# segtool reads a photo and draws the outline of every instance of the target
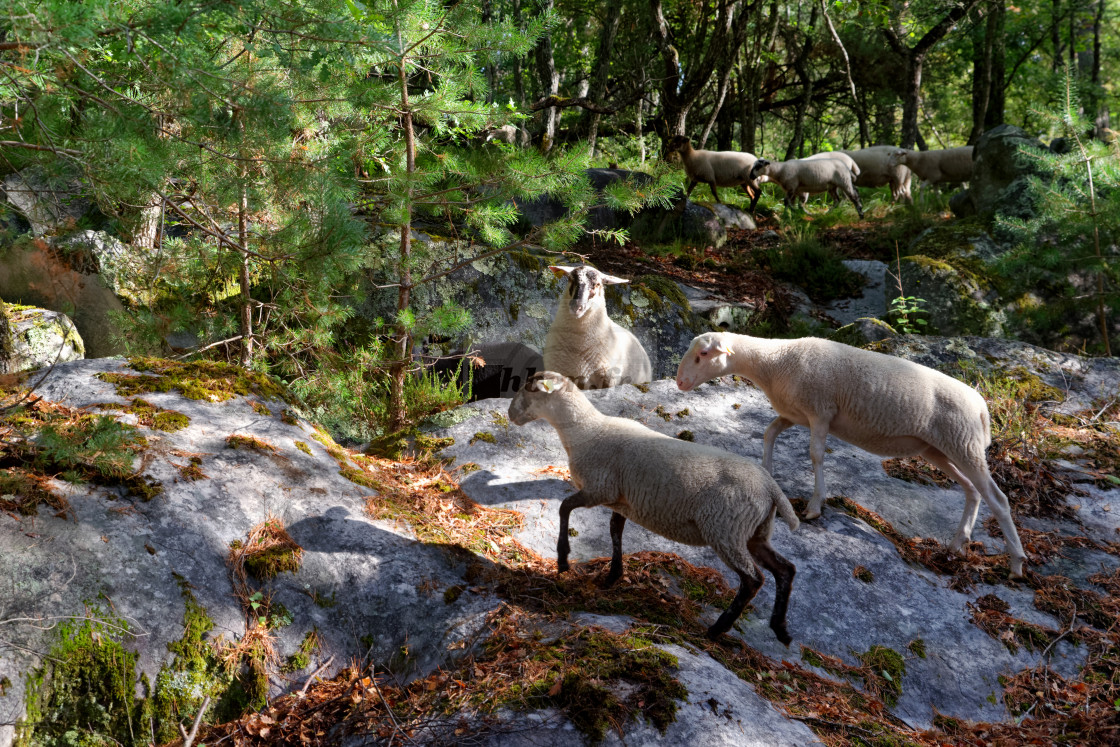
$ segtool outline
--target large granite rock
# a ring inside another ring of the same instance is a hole
[[[40,168],[32,167],[10,175],[4,179],[2,187],[9,203],[29,221],[33,234],[38,237],[73,226],[75,222],[89,211],[94,203],[87,197],[80,181],[72,178],[50,176]]]
[[[460,334],[421,341],[418,352],[430,355],[446,355],[465,352],[476,347],[514,343],[541,351],[564,284],[547,267],[563,260],[530,251],[517,251],[475,261],[447,276],[413,289],[412,298],[414,308],[433,309],[449,303],[467,309],[473,320]],[[638,337],[650,358],[655,379],[674,375],[679,359],[695,334],[712,329],[707,321],[692,311],[686,296],[673,281],[649,274],[631,279],[630,284],[606,286],[607,314]],[[368,320],[392,318],[396,297],[395,289],[370,289],[369,301],[358,309],[359,316]],[[521,346],[497,358],[485,358],[488,365],[501,365],[517,376],[527,369],[522,363],[529,359]],[[415,240],[422,243],[437,242],[444,245],[437,249],[469,256],[478,249],[466,242],[459,243],[417,232]],[[502,395],[511,397],[515,390],[505,387]]]
[[[83,358],[85,353],[83,341],[73,323],[64,313],[24,306],[7,306],[0,300],[0,313],[5,317],[0,325],[0,374],[16,373],[42,368],[56,362],[62,363]]]
[[[709,205],[690,201],[685,205],[667,209],[654,207],[641,210],[635,215],[602,205],[591,210],[587,227],[591,230],[628,229],[635,238],[663,241],[684,240],[720,246],[725,242],[730,229],[755,229],[755,223],[748,214],[731,206],[715,203]],[[519,203],[523,231],[564,217],[569,213],[562,202],[548,196]],[[624,170],[593,168],[586,171],[589,183],[600,193],[612,183],[628,180],[637,185],[647,184],[652,180],[648,174]]]
[[[987,220],[997,213],[1001,216],[1026,219],[1034,216],[1035,210],[1033,199],[1027,192],[1027,176],[1045,172],[1033,155],[1047,150],[1043,144],[1020,128],[1005,123],[983,133],[975,146],[973,173],[966,199],[961,198],[953,211],[959,216],[964,217],[974,212]]]

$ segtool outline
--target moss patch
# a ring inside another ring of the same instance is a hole
[[[251,400],[249,403],[250,407],[258,414],[264,417],[270,417],[272,414],[271,410],[264,404],[260,402]]]
[[[492,444],[496,444],[496,438],[492,433],[484,431],[474,433],[468,444],[472,445],[477,441],[481,441]]]
[[[237,396],[255,395],[268,399],[289,399],[284,386],[262,373],[248,370],[236,365],[211,361],[199,361],[188,363],[155,358],[130,358],[129,367],[140,374],[108,373],[97,374],[98,378],[115,385],[118,395],[129,397],[154,392],[167,392],[177,390],[186,398],[211,402],[222,402]]]
[[[870,671],[876,682],[865,676],[865,684],[871,689],[875,689],[889,706],[893,706],[897,704],[898,697],[902,694],[902,678],[906,671],[904,658],[896,651],[885,646],[873,645],[868,650],[857,656]]]
[[[263,522],[255,526],[244,543],[236,539],[230,547],[239,557],[249,575],[258,581],[263,582],[273,578],[283,572],[297,572],[302,564],[303,549],[290,537],[280,520],[274,517],[270,517]]]
[[[311,657],[317,654],[321,648],[321,642],[317,630],[312,630],[307,633],[294,653],[288,657],[280,671],[291,673],[298,672],[309,668],[311,661]]]
[[[309,446],[306,442],[296,440],[294,444],[296,448],[308,455],[311,456],[312,452]]]
[[[234,434],[227,437],[226,442],[228,447],[232,449],[243,449],[266,454],[273,454],[278,453],[278,449],[274,446],[266,441],[257,437]]]
[[[186,465],[176,466],[181,479],[188,481],[196,481],[202,479],[208,479],[208,475],[203,472],[201,468],[202,461],[200,457],[191,457]]]

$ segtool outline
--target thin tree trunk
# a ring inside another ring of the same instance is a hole
[[[1051,7],[1052,20],[1051,25],[1052,65],[1052,72],[1056,72],[1060,69],[1063,52],[1059,30],[1061,15],[1060,4],[1061,0],[1052,0]]]
[[[972,127],[967,140],[967,144],[975,144],[984,130],[991,93],[994,43],[994,26],[995,12],[990,7],[983,28],[978,23],[973,35],[972,113]]]
[[[486,102],[489,106],[495,102],[494,93],[496,86],[497,73],[496,69],[497,57],[492,55],[485,61],[487,84]],[[482,0],[481,15],[482,24],[487,25],[491,23],[493,19],[492,10],[492,0]]]
[[[559,73],[556,67],[550,33],[541,37],[536,48],[537,67],[543,96],[557,96],[559,92]],[[541,150],[546,153],[550,151],[554,144],[561,111],[558,107],[545,107],[541,112],[543,131]],[[544,14],[550,12],[554,6],[554,0],[545,0],[540,7],[540,12]]]
[[[411,274],[411,220],[413,187],[410,179],[416,169],[415,159],[416,153],[415,137],[407,81],[407,59],[403,57],[397,62],[401,92],[401,118],[405,139],[407,174],[403,214],[404,218],[400,226],[399,263],[399,282],[397,306],[398,315],[410,308],[412,283]],[[404,394],[405,379],[412,362],[412,342],[411,333],[402,321],[396,324],[395,357],[390,367],[389,428],[394,432],[403,429],[407,422],[407,409]],[[403,44],[398,26],[398,45],[403,49]]]
[[[252,303],[250,292],[250,256],[248,250],[248,169],[246,161],[242,160],[239,170],[240,190],[238,208],[238,244],[241,255],[240,259],[239,278],[241,297],[241,342],[240,365],[247,367],[251,366],[253,351]]]
[[[858,96],[852,75],[849,56],[827,12],[826,0],[821,0],[821,10],[830,34],[842,53],[846,75],[852,97],[851,108],[857,117],[860,133],[861,148],[870,145],[870,136],[866,113]]]
[[[601,105],[606,92],[614,43],[623,13],[622,0],[608,0],[605,10],[596,58],[590,77],[590,85],[587,94],[590,100]],[[601,114],[585,110],[581,129],[586,130],[590,156],[594,154]]]
[[[993,0],[992,45],[991,68],[991,85],[984,123],[985,130],[990,129],[1003,123],[1005,115],[1006,41],[1005,29],[1006,11],[1006,0]]]
[[[525,104],[525,99],[523,75],[521,60],[520,56],[514,57],[513,64],[513,68],[514,84],[518,107],[523,109]],[[521,0],[513,0],[513,18],[515,27],[520,29],[521,21]]]
[[[719,115],[725,99],[730,81],[732,67],[729,61],[722,74],[718,91],[717,97],[712,110],[699,139],[698,149],[704,149],[708,138],[715,123]]]

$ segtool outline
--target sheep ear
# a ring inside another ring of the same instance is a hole
[[[722,338],[718,338],[703,348],[703,352],[720,354],[731,355],[732,351],[727,344]]]
[[[542,379],[538,381],[538,390],[550,394],[558,390],[560,387],[559,383],[551,379]]]
[[[576,269],[575,267],[565,266],[549,266],[549,268],[557,278],[562,278],[568,276],[572,271]]]
[[[629,280],[610,275],[604,273],[600,273],[601,282],[604,284],[629,284]]]

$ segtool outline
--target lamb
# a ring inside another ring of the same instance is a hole
[[[589,266],[550,266],[550,270],[558,277],[568,277],[569,281],[546,337],[543,359],[545,369],[557,371],[574,380],[581,389],[605,388],[625,383],[644,383],[652,380],[652,365],[641,344],[634,335],[611,320],[607,314],[603,285],[626,283],[630,281],[602,273]]]
[[[512,399],[507,416],[519,426],[543,417],[556,430],[568,455],[571,480],[578,490],[561,503],[557,566],[560,573],[569,570],[569,515],[574,508],[604,505],[611,508],[612,560],[603,588],[614,584],[622,575],[621,535],[627,518],[670,540],[696,546],[709,546],[742,580],[735,598],[706,633],[713,640],[728,630],[764,583],[759,564],[774,576],[777,588],[769,627],[787,647],[792,640],[786,628],[786,613],[796,567],[775,550],[770,542],[776,512],[793,531],[800,525],[793,507],[771,476],[754,462],[723,450],[672,438],[625,418],[609,417],[599,413],[567,377],[547,370],[533,375]]]
[[[842,151],[826,151],[809,156],[800,160],[817,160],[829,158],[840,160],[850,167],[853,178],[853,184],[857,183],[861,172],[860,168],[854,159],[849,155]],[[833,200],[838,202],[840,198],[835,187],[830,187],[828,191]],[[802,204],[807,204],[809,196],[809,192],[804,192],[799,195],[801,199]]]
[[[752,180],[759,180],[763,177],[778,184],[784,191],[786,205],[792,207],[792,198],[805,193],[816,193],[828,191],[834,188],[844,193],[854,204],[860,217],[864,215],[859,196],[852,183],[852,171],[845,160],[830,158],[792,160],[784,162],[772,162],[765,159],[758,159],[751,170],[750,175]]]
[[[716,188],[742,186],[751,199],[749,210],[753,213],[761,193],[759,183],[750,176],[751,170],[757,159],[755,155],[745,152],[697,150],[692,148],[691,142],[686,136],[678,135],[670,139],[666,147],[666,155],[679,152],[687,177],[686,202],[697,184],[701,182],[708,184],[716,201],[722,204]]]
[[[485,136],[484,143],[488,143],[492,141],[500,141],[508,144],[512,144],[516,142],[518,131],[517,127],[512,124],[507,124],[500,127],[490,128],[484,130]]]
[[[924,184],[934,184],[944,182],[967,182],[971,180],[973,164],[973,145],[947,149],[924,151],[915,151],[903,149],[895,149],[889,154],[888,165],[893,167],[900,165],[905,166],[915,173]]]
[[[859,187],[880,187],[886,185],[890,185],[893,201],[897,202],[901,198],[911,202],[910,185],[911,172],[909,168],[901,163],[889,164],[890,154],[898,150],[895,146],[880,145],[856,150],[840,151],[852,157],[861,170],[854,184]]]
[[[794,424],[810,427],[810,455],[815,475],[815,489],[805,517],[819,517],[826,490],[823,469],[826,438],[829,433],[870,453],[893,457],[920,455],[962,486],[966,501],[962,519],[949,548],[960,553],[970,539],[982,496],[997,519],[1009,551],[1011,576],[1022,579],[1025,557],[1006,496],[998,487],[989,472],[985,453],[991,439],[989,413],[983,397],[971,387],[937,371],[906,360],[818,338],[771,340],[728,333],[705,333],[694,338],[679,367],[676,380],[681,391],[688,391],[705,381],[729,374],[743,375],[763,390],[777,414],[764,433],[763,467],[772,472],[772,451],[777,435]]]

